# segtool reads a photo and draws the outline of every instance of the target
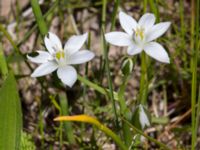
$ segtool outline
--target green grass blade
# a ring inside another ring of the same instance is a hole
[[[65,93],[60,93],[59,96],[60,103],[61,109],[61,114],[64,115],[69,115],[68,105],[68,101],[67,96]],[[67,122],[65,122],[64,125],[65,132],[67,135],[67,137],[70,144],[71,142],[71,144],[75,142],[75,138],[74,137],[72,128],[71,123]]]
[[[48,30],[46,24],[42,15],[42,13],[39,5],[39,1],[37,0],[31,0],[31,4],[35,18],[39,28],[40,32],[42,35],[42,36],[46,36],[44,35],[47,34]]]
[[[196,142],[197,133],[195,132],[196,112],[197,93],[197,67],[198,63],[199,47],[198,43],[199,31],[199,18],[200,4],[200,0],[198,0],[194,3],[196,3],[196,7],[195,24],[195,41],[194,49],[192,49],[193,53],[193,55],[191,59],[192,65],[192,88],[191,99],[192,115],[192,145],[191,149],[194,150],[196,146],[197,140]]]
[[[17,87],[16,82],[14,76],[12,72],[9,72],[7,79],[5,81],[2,86],[0,90],[0,121],[1,119],[0,126],[0,149],[3,150],[18,150],[20,146],[20,141],[22,126],[22,117],[20,101],[19,96],[17,91]]]

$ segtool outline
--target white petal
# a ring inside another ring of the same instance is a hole
[[[139,108],[140,106],[140,117],[139,117],[142,128],[143,130],[145,126],[149,126],[150,124],[149,120],[145,112],[144,111],[143,106],[140,105]]]
[[[80,35],[75,36],[75,35],[70,38],[69,39],[66,43],[64,47],[65,52],[70,55],[76,52],[82,47],[84,43],[87,39],[88,37],[88,33],[84,33],[86,34]]]
[[[40,65],[40,66],[35,69],[35,70],[31,75],[31,77],[38,77],[46,75],[54,71],[58,68],[58,66],[55,62],[51,61],[44,63]]]
[[[38,55],[34,57],[32,57],[28,55],[27,54],[27,58],[32,62],[37,63],[44,63],[51,59],[52,59],[52,57],[48,52],[44,51],[37,51]]]
[[[148,55],[161,62],[166,63],[170,63],[169,57],[166,51],[159,43],[155,42],[152,42],[148,43],[148,44],[144,46],[144,50]]]
[[[132,40],[130,35],[126,33],[122,32],[109,32],[111,33],[106,33],[105,36],[106,41],[114,45],[119,46],[128,46],[132,44]]]
[[[69,64],[79,64],[84,63],[88,61],[89,61],[95,57],[93,56],[95,56],[93,52],[86,50],[83,50],[79,51],[73,54],[69,57]]]
[[[55,51],[60,50],[62,49],[62,45],[60,39],[56,36],[58,35],[53,34],[55,33],[48,32],[48,34],[46,35],[44,40],[45,44],[45,45],[47,49],[51,54],[55,53]]]
[[[148,13],[147,13],[143,15],[140,19],[138,23],[138,24],[144,28],[145,28],[145,32],[149,30],[154,24],[155,23],[155,19],[156,19],[154,14]]]
[[[159,37],[163,35],[167,30],[170,26],[171,23],[169,22],[163,22],[159,23],[153,26],[149,31],[146,36],[147,43],[148,42],[154,40]]]
[[[71,88],[77,79],[77,73],[75,69],[71,66],[66,66],[58,68],[57,73],[58,76],[64,84],[69,86],[69,88],[70,86]]]
[[[127,33],[130,35],[134,34],[133,33],[133,29],[136,29],[137,23],[135,20],[135,19],[123,12],[120,12],[119,15],[119,20],[122,27],[125,31]]]
[[[127,52],[128,54],[133,56],[134,55],[138,54],[142,52],[142,47],[140,47],[134,44],[133,44],[129,46]]]

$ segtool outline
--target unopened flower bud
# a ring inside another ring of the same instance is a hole
[[[133,125],[142,130],[146,127],[148,127],[150,124],[150,116],[147,109],[142,105],[140,103],[140,105],[136,107],[138,108],[136,108],[132,117],[132,121]]]

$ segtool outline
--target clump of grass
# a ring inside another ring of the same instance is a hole
[[[36,150],[36,147],[34,143],[31,135],[25,132],[22,132],[21,137],[20,150]]]

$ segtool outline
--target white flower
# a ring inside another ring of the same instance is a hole
[[[169,27],[171,23],[169,22],[162,22],[157,24],[153,24],[155,23],[155,18],[154,14],[148,13],[144,14],[137,23],[132,17],[128,15],[123,12],[119,12],[119,20],[122,27],[125,31],[126,32],[112,32],[105,34],[106,41],[107,41],[112,44],[118,46],[128,46],[128,48],[127,53],[130,55],[134,55],[140,53],[144,50],[148,55],[161,62],[165,63],[169,63],[169,58],[167,53],[163,47],[163,46],[156,42],[151,42],[156,39],[165,33]]]
[[[140,103],[139,108],[139,118],[142,129],[146,128],[145,127],[145,126],[149,126],[150,124],[150,122],[146,114],[142,105]]]
[[[63,48],[60,39],[54,34],[50,32],[49,32],[47,36],[45,36],[44,41],[46,47],[48,51],[40,51],[42,50],[37,51],[38,55],[38,56],[35,57],[27,56],[29,60],[35,63],[41,63],[41,65],[37,68],[35,70],[31,75],[31,77],[38,77],[46,75],[56,70],[57,70],[57,74],[59,78],[64,84],[69,86],[70,88],[74,84],[77,79],[77,73],[75,69],[71,65],[84,63],[94,58],[94,53],[89,51],[90,50],[83,50],[79,51],[81,47],[82,47],[88,36],[88,34],[86,33],[82,35],[74,36],[73,36],[68,40],[64,46],[64,50]]]

